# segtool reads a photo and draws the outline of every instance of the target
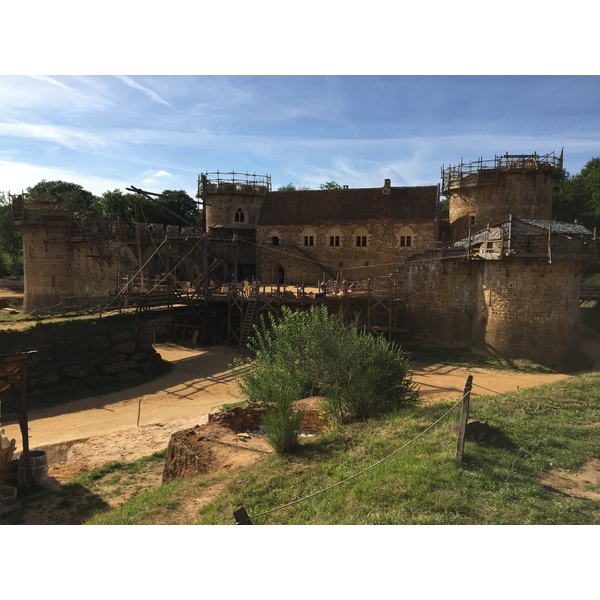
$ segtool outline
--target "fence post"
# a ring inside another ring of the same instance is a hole
[[[466,381],[463,393],[461,414],[457,439],[457,444],[456,459],[460,462],[462,461],[464,448],[464,443],[469,407],[473,376],[469,375]]]
[[[253,524],[247,512],[243,506],[241,506],[236,510],[235,510],[233,514],[237,525],[251,525]]]

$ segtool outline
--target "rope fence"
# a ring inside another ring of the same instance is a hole
[[[410,446],[435,427],[460,405],[462,405],[463,410],[461,414],[461,426],[463,421],[466,424],[468,413],[468,400],[470,396],[472,381],[472,376],[469,374],[462,397],[455,403],[436,420],[413,438],[386,456],[365,468],[334,484],[303,497],[269,510],[250,516],[242,506],[235,510],[233,514],[237,525],[248,524],[253,524],[253,519],[257,519],[308,500],[348,482],[373,469],[379,465],[393,457]],[[464,443],[464,427],[460,427],[458,435],[457,445]]]

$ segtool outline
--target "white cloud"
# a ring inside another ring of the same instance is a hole
[[[47,76],[38,76],[32,75],[31,78],[42,82],[48,83],[69,92],[74,91],[70,87],[54,78]]]
[[[154,102],[173,108],[172,105],[163,99],[157,94],[155,92],[136,82],[132,78],[125,76],[115,76],[125,84],[130,87],[138,90],[142,92],[147,96]]]
[[[41,125],[29,123],[0,123],[0,135],[22,138],[49,141],[72,149],[91,148],[95,148],[106,145],[106,142],[100,137],[91,133],[90,131],[76,128],[50,125]]]
[[[172,174],[167,171],[163,170],[160,170],[153,174],[154,177],[172,177]]]
[[[130,184],[127,182],[85,174],[77,171],[50,166],[45,166],[12,161],[0,160],[0,191],[19,193],[43,180],[52,181],[58,180],[71,182],[80,185],[85,189],[96,195],[100,195],[108,190],[119,189],[123,190]]]

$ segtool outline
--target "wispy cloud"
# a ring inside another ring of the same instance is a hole
[[[120,80],[126,85],[143,93],[154,102],[173,108],[173,106],[168,102],[160,97],[157,93],[142,85],[138,83],[131,78],[127,76],[115,76]]]
[[[84,148],[97,148],[106,145],[105,140],[85,129],[80,129],[69,127],[49,125],[42,125],[26,123],[0,123],[0,136],[10,136],[20,138],[40,140],[51,142],[76,150]]]
[[[14,193],[19,193],[27,188],[35,185],[43,179],[50,181],[60,180],[77,183],[94,194],[100,195],[107,190],[118,189],[125,189],[128,182],[115,179],[96,176],[76,170],[47,165],[34,164],[30,163],[4,160],[0,160],[0,178],[2,190]]]
[[[54,78],[47,76],[35,76],[33,75],[29,78],[36,80],[55,86],[66,91],[73,91],[70,87],[64,83]]]

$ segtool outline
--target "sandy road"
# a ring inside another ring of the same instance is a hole
[[[238,401],[240,396],[229,366],[235,357],[243,356],[230,348],[190,349],[172,345],[161,345],[156,348],[165,359],[174,364],[170,373],[158,379],[117,392],[68,403],[48,409],[29,411],[29,439],[31,448],[123,432],[126,437],[150,425],[161,425],[165,435],[170,428],[166,424],[184,422],[206,423],[209,412],[215,412],[221,405]],[[539,385],[568,377],[563,374],[522,374],[499,371],[432,366],[421,366],[414,363],[413,379],[419,386],[423,402],[460,398],[468,374],[473,374],[473,393],[486,394],[485,388],[499,393]],[[7,437],[17,439],[17,446],[21,446],[21,434],[17,423],[4,426]]]
[[[206,420],[208,414],[224,404],[237,401],[237,387],[228,366],[237,354],[230,349],[215,347],[208,350],[192,349],[168,345],[156,346],[163,357],[175,366],[168,374],[153,381],[116,392],[59,405],[49,409],[33,410],[29,412],[29,432],[30,448],[129,430],[138,426],[191,419]],[[17,446],[21,446],[21,434],[17,423],[3,426],[7,437],[17,439]]]

